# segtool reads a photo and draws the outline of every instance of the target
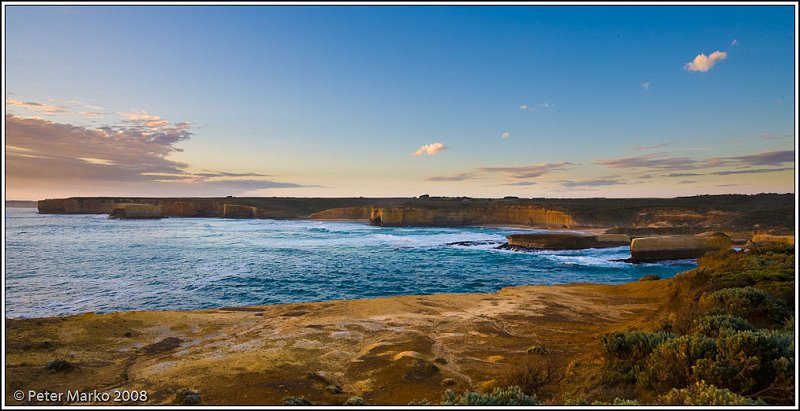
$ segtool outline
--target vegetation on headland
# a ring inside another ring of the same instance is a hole
[[[593,387],[569,387],[585,390],[591,388],[594,399],[568,397],[563,391],[546,398],[537,396],[557,371],[548,362],[546,348],[536,347],[527,351],[537,355],[533,362],[509,368],[507,383],[513,384],[504,389],[497,387],[491,392],[464,391],[461,395],[446,389],[439,405],[726,405],[790,405],[794,403],[794,363],[795,359],[793,303],[794,277],[794,249],[788,246],[762,249],[710,253],[701,259],[699,268],[678,275],[674,280],[674,288],[669,302],[658,315],[660,326],[656,329],[636,329],[606,333],[599,336],[600,352],[603,362],[598,373],[600,383]],[[410,405],[428,405],[433,404],[426,399],[412,401]]]
[[[698,268],[679,275],[673,279],[674,291],[663,313],[660,329],[623,331],[604,334],[600,338],[605,363],[602,375],[604,385],[629,394],[643,404],[687,405],[753,405],[760,404],[781,405],[792,404],[794,400],[794,364],[795,358],[794,335],[794,249],[787,247],[711,253],[700,259]]]

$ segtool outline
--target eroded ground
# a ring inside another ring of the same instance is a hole
[[[597,357],[597,334],[613,330],[652,325],[654,312],[664,303],[671,286],[671,280],[635,282],[616,286],[587,284],[515,287],[488,294],[450,294],[188,311],[134,312],[35,319],[7,320],[6,360],[7,364],[6,403],[10,405],[38,403],[11,397],[16,389],[58,392],[124,389],[147,390],[149,404],[172,404],[179,389],[190,388],[199,392],[202,404],[281,404],[286,396],[302,396],[316,404],[341,404],[352,396],[360,396],[369,404],[406,404],[413,399],[437,402],[445,388],[483,390],[502,384],[510,369],[531,359],[530,346],[546,347],[550,352],[547,359],[564,371],[549,389],[552,395],[584,395],[590,392],[600,363]],[[74,365],[70,370],[48,370],[46,364],[59,359]]]

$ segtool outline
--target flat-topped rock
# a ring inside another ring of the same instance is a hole
[[[723,233],[704,233],[693,236],[685,235],[647,237],[636,238],[631,241],[631,262],[651,262],[667,260],[688,259],[695,259],[703,256],[708,252],[729,249],[732,245],[731,239]]]
[[[507,236],[508,242],[508,246],[532,249],[559,250],[567,250],[593,248],[605,248],[627,246],[630,244],[630,238],[624,234],[612,234],[590,235],[575,233],[542,233],[540,234],[516,234]]]
[[[753,236],[751,240],[749,240],[745,246],[747,248],[755,248],[782,245],[794,246],[794,235],[778,235],[762,234],[758,234]]]

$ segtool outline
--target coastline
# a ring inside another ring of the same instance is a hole
[[[501,383],[505,369],[529,357],[526,350],[533,346],[548,346],[554,363],[582,357],[586,367],[596,366],[595,349],[597,333],[648,323],[666,302],[671,286],[671,279],[610,285],[581,283],[561,285],[532,285],[504,288],[494,293],[414,295],[376,298],[182,311],[139,311],[7,320],[7,404],[21,404],[9,396],[18,386],[30,389],[110,389],[116,387],[148,390],[152,404],[169,403],[176,389],[191,388],[200,391],[204,404],[280,404],[283,397],[304,395],[316,404],[340,404],[351,395],[361,396],[370,404],[407,404],[410,399],[437,399],[444,389],[484,389]],[[64,374],[46,372],[44,365],[59,358],[75,364],[74,369]],[[343,394],[333,394],[324,389],[331,384],[341,387]],[[582,368],[572,364],[573,378],[581,378]]]

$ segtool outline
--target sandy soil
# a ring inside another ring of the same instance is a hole
[[[670,279],[615,285],[578,284],[554,286],[521,286],[483,294],[449,294],[187,311],[134,312],[35,319],[8,319],[6,329],[6,404],[45,404],[11,397],[15,390],[33,390],[57,392],[126,389],[147,390],[149,404],[168,404],[175,400],[177,389],[190,388],[199,391],[202,404],[280,404],[286,396],[303,396],[316,404],[341,404],[355,394],[370,404],[406,404],[414,398],[438,402],[445,388],[485,390],[502,383],[511,370],[531,360],[528,347],[545,346],[551,351],[545,358],[566,372],[549,389],[557,393],[586,394],[600,364],[596,353],[598,333],[654,324],[653,314],[665,301],[671,287]],[[47,371],[46,363],[63,359],[75,365],[70,371]]]

